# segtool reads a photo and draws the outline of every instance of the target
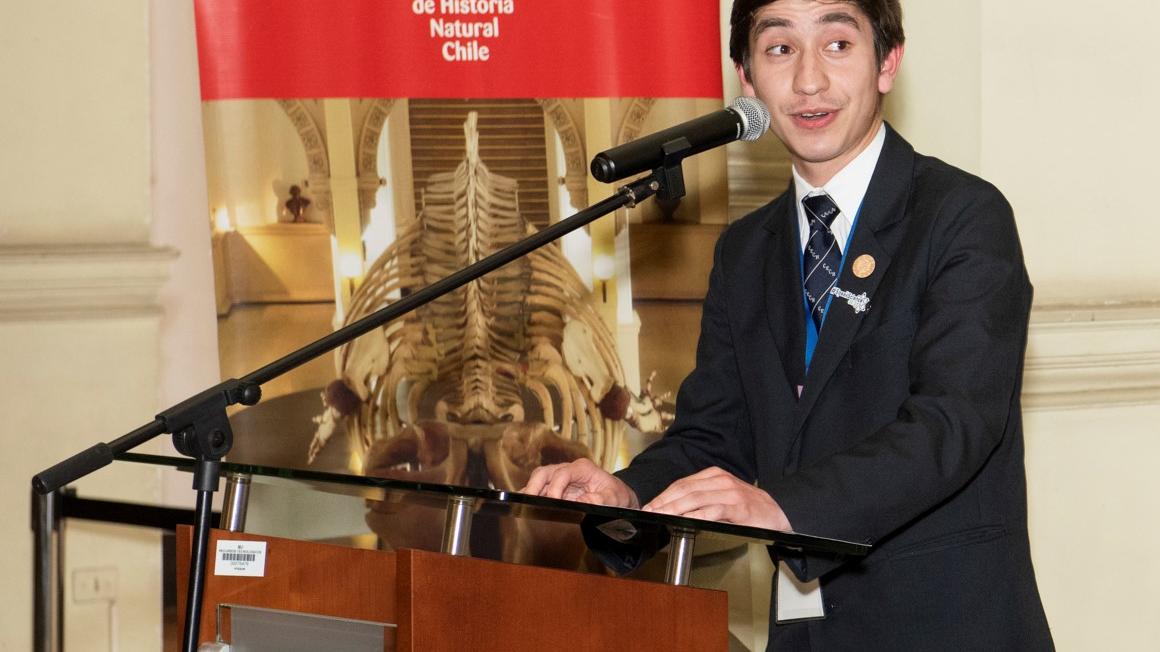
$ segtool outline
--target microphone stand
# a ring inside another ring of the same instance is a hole
[[[690,147],[686,138],[666,143],[663,164],[651,173],[618,189],[614,195],[493,254],[269,364],[238,379],[228,379],[160,413],[153,421],[110,442],[97,444],[33,476],[33,489],[44,496],[113,462],[116,456],[163,434],[171,434],[177,451],[196,460],[193,484],[197,497],[183,640],[183,652],[196,652],[207,563],[212,496],[218,485],[222,458],[230,451],[234,439],[225,408],[233,404],[254,405],[261,399],[260,385],[444,295],[622,207],[632,207],[654,195],[668,200],[680,198],[686,192],[680,164]]]

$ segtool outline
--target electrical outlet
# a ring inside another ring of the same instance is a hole
[[[80,568],[73,571],[73,601],[78,603],[104,601],[110,602],[116,599],[118,574],[117,567],[91,567],[89,568]]]

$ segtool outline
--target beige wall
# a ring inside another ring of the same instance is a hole
[[[1155,471],[1160,452],[1156,439],[1160,405],[1152,405],[1032,411],[1025,415],[1030,528],[1039,587],[1057,645],[1059,650],[1154,650],[1160,648],[1160,600],[1155,591],[1160,582],[1160,565],[1155,562],[1155,542],[1158,534],[1155,516],[1160,510],[1160,475]]]
[[[919,2],[903,2],[907,41],[902,70],[894,91],[888,96],[886,108],[887,118],[920,152],[933,155],[975,174],[980,173],[981,139],[981,107],[984,100],[980,93],[980,9],[978,0]]]
[[[1133,37],[1132,25],[1154,25],[1160,18],[1160,7],[1145,0],[1111,3],[1098,9],[1077,3],[977,0],[965,2],[905,2],[909,41],[900,87],[890,103],[890,116],[917,148],[981,175],[1000,187],[1014,206],[1038,304],[1157,301],[1160,261],[1150,246],[1158,234],[1154,217],[1136,198],[1154,182],[1154,152],[1160,147],[1160,132],[1149,109],[1160,99],[1160,75],[1152,74],[1148,39]]]
[[[1159,233],[1153,210],[1139,200],[1154,185],[1160,136],[1152,108],[1160,98],[1160,81],[1149,40],[1141,32],[1160,24],[1160,6],[1148,0],[1129,0],[1093,5],[1067,3],[1068,9],[1046,1],[1015,3],[990,0],[983,2],[982,67],[982,170],[1002,183],[1022,220],[1022,234],[1041,302],[1158,300],[1160,258],[1152,249]]]
[[[5,416],[0,455],[0,538],[8,551],[0,565],[7,591],[0,617],[0,650],[32,649],[31,540],[28,511],[31,474],[100,441],[109,441],[151,420],[157,409],[217,378],[208,223],[192,28],[192,3],[140,0],[100,4],[75,1],[22,4],[19,13],[0,23],[0,84],[6,96],[0,114],[0,406]],[[67,650],[150,650],[161,648],[160,541],[156,531],[73,522],[67,526],[64,579]],[[150,467],[117,463],[75,483],[81,496],[153,503],[163,499],[165,476]],[[74,570],[110,568],[117,582],[114,601],[79,603],[73,597]],[[183,477],[184,497],[176,502],[189,505],[189,476]],[[164,441],[144,446],[147,451],[162,450]]]
[[[29,480],[33,473],[98,441],[111,439],[149,420],[157,404],[159,310],[156,296],[172,257],[148,244],[150,187],[149,130],[149,39],[147,2],[140,0],[103,5],[78,2],[24,4],[16,18],[0,22],[0,85],[6,94],[0,121],[0,273],[0,369],[0,410],[5,414],[0,461],[0,536],[9,552],[0,564],[8,591],[0,617],[0,648],[18,650],[31,648],[31,539],[28,527]],[[159,643],[160,611],[154,607],[160,584],[158,536],[152,533],[79,524],[69,529],[65,581],[70,618],[65,638],[70,650],[106,649],[111,612],[120,616],[122,645],[150,650]],[[77,485],[82,494],[148,501],[158,496],[158,473],[120,465],[102,470]],[[112,566],[118,575],[117,605],[71,603],[71,570]]]
[[[0,87],[5,90],[0,116],[0,241],[5,244],[55,242],[109,242],[142,241],[147,237],[148,188],[148,17],[145,0],[131,0],[114,3],[59,2],[22,5],[17,19],[15,7],[10,6],[0,31]]]
[[[56,319],[37,318],[0,322],[0,366],[5,370],[0,402],[6,420],[2,442],[2,538],[8,551],[0,565],[7,589],[4,607],[0,612],[0,650],[31,650],[31,537],[28,525],[30,475],[99,441],[107,441],[147,422],[156,404],[157,364],[157,313],[144,311],[139,314],[88,314]],[[119,618],[121,649],[157,649],[160,642],[160,539],[154,531],[73,521],[64,532],[67,542],[64,578],[67,614],[65,640],[68,650],[107,650],[112,618]],[[159,497],[160,475],[147,467],[119,463],[101,470],[74,485],[81,496],[154,503]],[[72,588],[76,569],[115,568],[117,586],[115,604],[74,602]]]

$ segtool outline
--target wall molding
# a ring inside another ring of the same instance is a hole
[[[1036,306],[1032,313],[1024,375],[1023,404],[1027,410],[1054,410],[1160,404],[1160,302],[1144,302],[1135,304]],[[28,246],[0,246],[0,321],[42,321],[64,319],[105,319],[132,316],[155,316],[160,314],[159,294],[169,275],[169,268],[178,255],[175,250],[144,244],[100,244],[92,245]]]
[[[42,321],[64,319],[101,319],[160,314],[159,292],[169,276],[169,268],[178,255],[176,250],[144,244],[127,243],[123,244],[0,246],[0,321]]]
[[[1047,306],[1033,308],[1024,376],[1023,404],[1028,409],[1066,409],[1160,404],[1160,302],[1134,304]]]

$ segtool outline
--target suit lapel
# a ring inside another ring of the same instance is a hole
[[[827,311],[825,322],[806,377],[805,388],[795,408],[795,432],[799,433],[830,378],[847,352],[863,320],[874,308],[874,295],[891,262],[891,252],[880,243],[877,234],[904,217],[913,169],[913,149],[888,126],[887,139],[864,199],[856,228],[836,287],[857,296],[864,293],[869,300],[869,309],[858,313],[846,299],[834,295]],[[853,272],[854,261],[865,255],[871,256],[875,263],[874,272],[865,278],[858,278]],[[796,325],[800,331],[804,321]]]
[[[770,233],[770,240],[765,251],[763,267],[764,304],[767,326],[776,350],[767,370],[769,382],[759,394],[771,408],[763,411],[767,419],[763,426],[753,425],[766,433],[757,446],[766,447],[762,459],[785,460],[796,431],[788,414],[796,402],[796,385],[802,382],[804,371],[804,333],[802,328],[805,318],[801,286],[800,264],[800,243],[796,223],[797,218],[791,185],[790,191],[772,204],[764,226]],[[783,472],[777,464],[771,468],[778,475]],[[765,384],[759,379],[755,379],[759,388]]]
[[[800,245],[796,227],[796,219],[792,190],[772,206],[771,214],[765,226],[771,232],[772,246],[764,261],[764,285],[766,309],[768,324],[786,375],[786,380],[791,386],[799,382],[803,372],[802,352],[805,346],[802,331],[805,315],[801,297],[800,264]]]

